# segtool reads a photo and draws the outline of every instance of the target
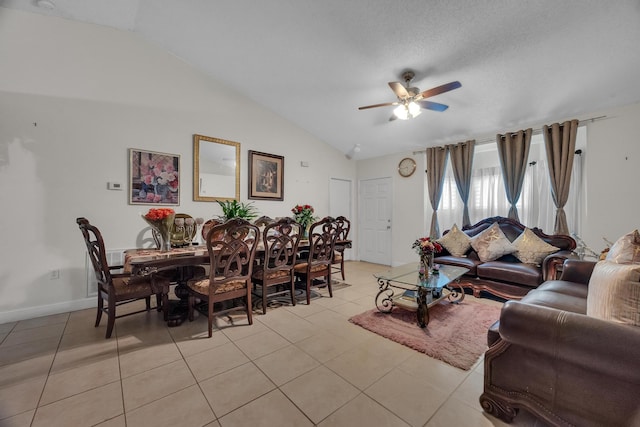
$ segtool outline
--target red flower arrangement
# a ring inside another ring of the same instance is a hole
[[[415,250],[420,256],[424,255],[442,252],[442,246],[437,242],[431,241],[430,237],[423,237],[416,240],[412,245],[412,249],[416,249]]]
[[[175,214],[174,210],[170,208],[151,208],[144,216],[145,219],[153,221],[162,220],[170,216]]]
[[[307,204],[303,205],[297,205],[291,210],[294,215],[294,219],[304,228],[310,226],[316,219],[313,214],[314,214],[314,208],[310,205]]]

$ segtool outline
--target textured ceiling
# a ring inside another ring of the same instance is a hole
[[[357,143],[362,147],[355,159],[409,151],[472,138],[482,138],[532,125],[578,117],[612,107],[639,102],[640,38],[640,0],[534,0],[524,1],[502,0],[429,1],[421,0],[273,0],[267,1],[245,0],[221,1],[183,0],[50,0],[57,6],[52,10],[36,6],[33,0],[0,0],[0,6],[114,27],[132,32],[162,47],[249,98],[270,109],[347,154]],[[386,82],[400,80],[401,72],[409,67],[417,72],[413,85],[423,90],[458,79],[463,87],[429,99],[451,106],[446,112],[425,111],[414,120],[389,122],[392,106],[361,111],[356,107],[397,100]]]

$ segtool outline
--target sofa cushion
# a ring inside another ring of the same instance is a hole
[[[478,235],[471,239],[471,245],[478,255],[482,262],[492,261],[512,252],[513,248],[511,243],[504,234],[500,228],[499,224],[495,222],[488,228]]]
[[[586,284],[571,282],[563,280],[551,280],[545,282],[536,289],[539,290],[546,290],[562,294],[574,296],[582,298],[586,300],[588,292],[588,287]]]
[[[525,264],[516,262],[496,261],[488,261],[477,266],[477,276],[483,279],[487,279],[517,284],[532,287],[538,286],[542,281],[542,274],[541,269],[531,264]]]
[[[434,263],[440,264],[458,266],[470,269],[466,276],[477,276],[477,266],[482,262],[474,257],[465,257],[446,256],[442,256],[434,258]]]
[[[631,325],[640,326],[640,264],[619,264],[605,260],[597,263],[594,269],[589,282],[589,290],[587,300],[587,312],[589,316]]]
[[[620,264],[640,263],[640,234],[637,229],[619,238],[607,253],[606,260]]]
[[[459,257],[464,256],[471,247],[470,243],[471,239],[468,235],[463,232],[455,224],[451,227],[450,231],[441,238],[437,240],[451,255]]]
[[[527,294],[520,302],[529,304],[542,306],[571,312],[581,314],[586,314],[587,310],[587,299],[580,297],[547,290],[534,289]]]
[[[521,262],[539,265],[546,256],[552,253],[559,251],[561,249],[549,244],[541,239],[527,227],[513,242],[513,253]]]

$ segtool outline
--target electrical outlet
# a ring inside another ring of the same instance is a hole
[[[60,278],[60,270],[56,269],[50,271],[50,280],[56,280]]]

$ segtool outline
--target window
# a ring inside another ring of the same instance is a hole
[[[543,135],[533,135],[529,157],[529,165],[526,172],[521,196],[516,205],[520,221],[528,227],[538,227],[548,234],[553,234],[556,210],[551,193]],[[469,213],[472,225],[485,218],[495,216],[507,216],[510,206],[507,200],[496,145],[490,144],[476,145],[469,200]],[[576,150],[581,150],[582,154],[575,154],[569,198],[564,208],[571,233],[580,234],[583,207],[584,179],[584,164],[583,160],[586,143],[586,127],[579,127],[576,142]],[[438,212],[440,230],[448,229],[455,223],[461,226],[462,220],[463,206],[457,189],[450,162],[447,162],[443,190]]]

